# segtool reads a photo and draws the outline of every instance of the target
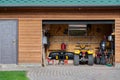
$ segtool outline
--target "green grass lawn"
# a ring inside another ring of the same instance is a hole
[[[24,71],[0,71],[0,80],[29,80],[26,76],[26,72]]]

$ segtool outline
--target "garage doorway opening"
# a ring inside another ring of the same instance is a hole
[[[113,20],[43,20],[43,28],[42,26],[43,33],[44,55],[43,61],[49,62],[47,63],[50,64],[57,64],[55,65],[62,64],[67,64],[80,65],[84,64],[93,65],[93,64],[104,65],[112,66],[115,65],[115,38],[114,32],[115,34],[115,21]]]

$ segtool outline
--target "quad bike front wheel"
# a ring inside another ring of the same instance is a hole
[[[96,57],[96,64],[100,64],[100,57]]]
[[[74,65],[79,65],[79,55],[75,54],[74,57]]]
[[[95,57],[95,62],[96,64],[100,64],[100,57]]]
[[[94,63],[93,55],[88,55],[88,65],[93,65]]]
[[[105,65],[106,64],[105,55],[102,54],[100,63],[103,65]]]

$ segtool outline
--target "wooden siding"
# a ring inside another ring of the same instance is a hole
[[[40,63],[41,61],[41,31],[42,33],[41,29],[42,31],[41,22],[40,20],[26,19],[19,19],[19,63]]]
[[[34,12],[34,10],[30,10],[27,12],[26,10],[22,12],[22,10],[17,12],[14,9],[13,12],[7,11],[6,7],[3,12],[1,10],[0,13],[0,19],[18,19],[19,21],[19,44],[18,48],[19,48],[18,54],[19,60],[18,58],[19,63],[41,63],[42,43],[41,45],[42,41],[42,20],[115,20],[115,26],[116,42],[115,40],[116,46],[116,57],[115,55],[116,62],[120,62],[120,49],[119,51],[120,45],[120,9],[116,10],[110,10],[112,9],[106,10],[97,10],[99,9],[94,10],[91,9],[83,11],[80,9],[79,9],[76,11],[72,10],[67,12],[65,12],[65,10],[57,12],[56,11],[52,12],[52,10],[49,12],[44,12],[44,10],[41,12],[38,10]]]
[[[118,19],[116,19],[115,24],[115,62],[120,62],[120,14]]]

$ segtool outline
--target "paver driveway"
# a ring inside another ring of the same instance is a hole
[[[83,65],[77,66],[69,65],[71,66],[64,65],[66,66],[61,65],[59,66],[49,66],[42,68],[44,67],[40,68],[32,68],[32,69],[28,71],[28,76],[30,79],[31,80],[120,80],[120,69],[118,68],[110,67],[102,66],[98,65],[100,66],[95,65],[93,66]]]

